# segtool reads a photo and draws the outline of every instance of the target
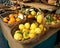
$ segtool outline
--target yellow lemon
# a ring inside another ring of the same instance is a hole
[[[35,34],[35,30],[30,30],[30,34],[31,33]]]
[[[37,35],[35,34],[34,34],[30,33],[29,36],[31,38],[33,38]]]
[[[30,24],[29,23],[25,23],[25,28],[28,29],[30,28]]]
[[[38,15],[37,18],[37,22],[40,23],[41,23],[43,18],[42,15]]]
[[[31,15],[35,16],[36,14],[37,13],[33,10],[31,13]]]
[[[36,28],[35,31],[36,34],[40,34],[41,33],[41,29],[40,28]]]
[[[17,40],[21,40],[22,38],[22,34],[16,33],[14,35],[14,39]]]
[[[20,24],[19,27],[20,30],[22,30],[26,27],[22,24]]]
[[[32,23],[30,29],[34,30],[37,26],[35,23]]]
[[[23,38],[26,39],[30,38],[29,37],[29,32],[24,32],[23,34]]]

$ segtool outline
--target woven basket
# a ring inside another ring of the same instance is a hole
[[[18,13],[16,11],[9,11],[2,14],[1,14],[1,19],[2,19],[10,14],[12,14],[12,13],[15,14],[15,13]],[[10,24],[4,23],[5,25],[7,25],[8,27],[13,28],[13,26],[15,26],[15,24],[20,23],[21,21],[22,23],[25,22],[25,19],[18,22],[15,22],[14,24],[11,24],[11,25]],[[22,22],[22,21],[24,21]]]
[[[31,39],[26,40],[22,41],[16,41],[13,37],[14,34],[17,29],[18,31],[18,25],[21,23],[16,24],[16,25],[11,31],[12,38],[17,42],[21,44],[34,44],[40,41],[41,37],[47,32],[48,32],[49,28],[48,26],[43,26],[46,27],[47,31],[44,31],[43,29],[42,33]]]
[[[43,24],[44,20],[43,22],[44,18],[44,13],[42,11],[42,15],[43,17],[42,22],[43,26],[47,28],[47,31],[45,31],[43,30],[41,34],[38,35],[34,38],[22,41],[17,41],[13,38],[16,42],[23,44],[35,44],[35,43],[40,41],[41,37],[49,30],[49,27]],[[22,22],[18,23],[12,28],[11,32],[12,38],[16,30],[18,30],[18,25],[21,24],[21,23]],[[27,21],[32,23],[34,22],[36,22],[30,19]],[[32,8],[32,7],[31,6],[31,8]],[[38,10],[39,10],[39,9],[38,8]],[[23,22],[23,24],[24,24],[24,23]]]
[[[48,24],[50,25],[46,24],[45,17],[44,19],[44,23],[43,21],[44,25],[45,25],[49,27],[50,28],[54,28],[55,29],[60,27],[60,22],[59,22],[54,25]]]
[[[10,14],[15,13],[17,13],[13,11],[11,12],[6,12],[2,14],[1,15],[1,19],[2,19]],[[6,25],[10,27],[14,26],[13,25],[13,24],[10,25],[6,23],[3,23]]]

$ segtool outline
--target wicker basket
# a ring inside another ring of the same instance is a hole
[[[45,17],[44,19],[44,25],[49,26],[47,27],[55,29],[60,27],[60,22],[56,23],[55,25],[49,24],[50,25],[46,24]]]
[[[2,19],[10,14],[14,13],[13,14],[18,13],[15,11],[8,11],[8,12],[1,14],[1,19]],[[15,25],[16,24],[21,22],[22,23],[25,22],[26,19],[20,21],[18,22],[14,22],[16,23],[9,25],[11,24],[3,23],[6,25],[11,28],[13,28]],[[23,21],[24,22],[22,22],[22,21]]]
[[[22,41],[16,41],[13,37],[14,34],[17,29],[18,31],[18,25],[21,23],[16,24],[16,25],[11,31],[12,38],[17,42],[21,44],[34,44],[40,41],[41,37],[46,33],[48,32],[49,28],[50,27],[45,26],[43,27],[46,27],[47,31],[44,31],[43,29],[42,33],[31,39],[26,40]]]
[[[17,41],[13,38],[15,41],[21,44],[34,44],[40,41],[41,37],[49,30],[49,27],[43,24],[44,20],[43,22],[44,18],[44,13],[42,11],[42,15],[43,17],[42,22],[43,26],[47,28],[47,31],[45,31],[43,30],[41,34],[38,35],[34,38],[22,41]],[[21,21],[20,23],[14,24],[16,25],[12,28],[11,32],[12,38],[16,30],[18,30],[18,25],[22,23]],[[32,22],[36,22],[34,21],[31,19],[30,18],[27,22],[34,23]],[[24,21],[23,25],[25,23]],[[31,8],[32,8],[32,7],[31,6]],[[39,9],[38,8],[38,10],[39,10]]]
[[[11,12],[6,12],[2,14],[1,15],[1,19],[2,19],[12,13],[17,13],[13,11]],[[12,25],[14,24],[10,25],[6,23],[3,23],[6,25],[10,27],[14,26]]]

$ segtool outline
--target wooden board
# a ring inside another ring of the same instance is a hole
[[[22,3],[22,4],[34,7],[44,9],[42,10],[47,10],[52,11],[57,9],[59,8],[55,6],[51,6],[41,3]]]

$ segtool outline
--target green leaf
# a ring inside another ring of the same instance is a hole
[[[18,32],[16,33],[22,34],[22,32]]]
[[[46,16],[46,18],[48,22],[52,22],[54,20],[52,16],[49,14]]]

